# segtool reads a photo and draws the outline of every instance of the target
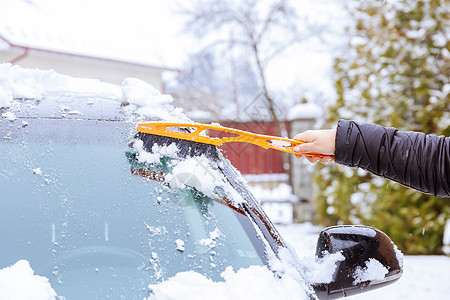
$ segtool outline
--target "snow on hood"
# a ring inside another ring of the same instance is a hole
[[[31,300],[45,300],[56,299],[57,294],[56,293],[51,286],[47,278],[41,276],[35,275],[28,261],[24,260],[20,260],[11,266],[0,269],[0,299]]]
[[[163,300],[174,299],[191,299],[204,300],[215,299],[219,300],[238,299],[261,300],[268,299],[309,299],[303,288],[295,279],[289,276],[284,276],[278,279],[267,267],[261,266],[249,266],[251,267],[239,269],[236,273],[231,267],[227,267],[221,276],[224,280],[223,282],[215,282],[201,274],[191,271],[178,273],[173,277],[159,284],[148,286],[154,293],[149,299]]]
[[[330,283],[336,271],[337,262],[344,260],[343,254],[339,253],[327,256],[323,260],[316,262],[312,259],[307,262],[298,260],[289,249],[280,248],[280,259],[269,255],[269,264],[272,270],[264,266],[252,266],[234,271],[232,267],[227,267],[221,275],[224,281],[216,282],[195,271],[181,272],[161,283],[148,285],[154,294],[149,299],[165,300],[172,299],[224,299],[253,299],[257,300],[288,299],[310,299],[308,292],[313,293],[312,289],[304,282],[305,278],[311,283]],[[299,274],[299,270],[303,270],[303,274]]]

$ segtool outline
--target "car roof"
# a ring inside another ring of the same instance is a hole
[[[107,95],[93,94],[53,92],[45,95],[42,99],[14,99],[14,107],[0,109],[0,111],[10,111],[18,118],[40,118],[63,119],[88,119],[112,121],[124,121],[124,110],[122,109],[120,99],[113,99]]]
[[[121,86],[107,83],[95,79],[81,78],[75,78],[57,73],[51,70],[27,69],[17,65],[5,64],[0,64],[0,118],[13,119],[12,113],[15,117],[45,118],[88,119],[124,121],[147,121],[156,120],[192,122],[181,110],[172,106],[173,98],[169,95],[162,94],[148,83],[136,78],[125,78]]]

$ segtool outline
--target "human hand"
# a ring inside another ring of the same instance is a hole
[[[331,129],[329,130],[310,130],[296,135],[293,139],[296,139],[305,143],[298,145],[294,147],[294,151],[300,153],[295,155],[300,159],[303,155],[301,154],[314,153],[323,154],[323,157],[317,156],[305,156],[310,162],[314,163],[319,162],[324,163],[334,161],[335,145],[335,137],[336,129]]]

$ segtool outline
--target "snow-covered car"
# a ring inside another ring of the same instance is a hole
[[[0,294],[1,299],[20,299],[31,293],[33,299],[45,299],[59,296],[65,299],[140,299],[160,296],[164,299],[229,299],[271,299],[275,297],[290,299],[337,298],[395,282],[402,273],[401,254],[387,236],[374,228],[359,226],[338,226],[325,229],[319,236],[316,257],[309,264],[301,263],[293,250],[289,248],[252,195],[243,178],[215,146],[138,133],[136,127],[139,121],[175,121],[192,122],[179,110],[171,106],[172,97],[160,93],[139,79],[126,79],[121,87],[86,79],[75,79],[49,71],[31,70],[9,65],[0,65]]]

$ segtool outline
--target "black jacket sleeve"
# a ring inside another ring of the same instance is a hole
[[[429,193],[438,197],[450,197],[450,137],[428,135],[418,132],[404,131],[372,124],[358,124],[352,121],[339,120],[336,132],[336,141],[335,162],[352,167],[359,167],[379,176],[392,180],[425,193]]]

